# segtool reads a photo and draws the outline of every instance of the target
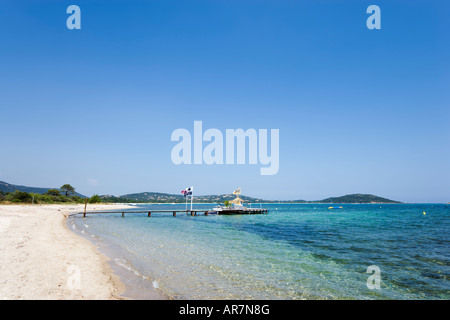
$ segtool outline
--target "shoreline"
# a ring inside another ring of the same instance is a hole
[[[44,205],[0,205],[0,283],[0,299],[7,300],[126,300],[131,298],[122,295],[126,288],[123,282],[110,265],[110,258],[101,252],[92,242],[69,229],[67,222],[68,214],[84,210],[84,204],[46,204]],[[89,210],[125,209],[133,207],[125,204],[90,204]]]
[[[120,294],[121,298],[128,300],[170,300],[170,298],[153,286],[153,282],[150,286],[148,278],[140,274],[134,267],[131,261],[125,258],[126,255],[124,254],[123,249],[112,244],[99,237],[93,233],[85,232],[88,230],[73,220],[78,220],[83,221],[79,214],[75,216],[67,217],[66,222],[66,226],[72,232],[82,238],[87,240],[94,245],[97,250],[107,258],[107,263],[114,274],[119,278],[123,285],[122,293]],[[121,209],[131,209],[127,208],[121,207]]]

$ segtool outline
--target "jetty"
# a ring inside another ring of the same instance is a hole
[[[241,210],[227,210],[222,212],[218,212],[205,210],[133,210],[127,211],[123,210],[115,211],[85,211],[73,213],[68,216],[82,215],[85,219],[86,215],[101,214],[121,214],[124,218],[126,213],[127,215],[141,213],[147,213],[147,217],[151,217],[152,213],[172,213],[173,216],[176,217],[178,212],[179,213],[193,216],[202,215],[208,215],[217,214],[221,215],[242,214],[261,214],[268,213],[268,209],[254,208],[248,208]]]
[[[200,214],[203,215],[232,215],[255,214],[264,214],[268,213],[268,209],[258,208],[248,208],[243,205],[243,200],[239,196],[241,193],[240,187],[232,193],[237,197],[233,200],[226,206],[217,206],[211,210],[198,209],[193,211],[192,206],[192,193],[193,187],[189,187],[181,192],[186,196],[191,194],[191,209],[189,210],[187,206],[187,198],[186,201],[186,209],[169,209],[143,210],[98,211],[87,211],[87,197],[85,202],[84,211],[69,214],[69,216],[81,215],[82,213],[84,219],[89,214],[121,214],[123,218],[126,214],[130,214],[147,213],[147,217],[151,217],[152,213],[171,213],[175,218],[178,213],[183,213],[187,215],[195,216]]]

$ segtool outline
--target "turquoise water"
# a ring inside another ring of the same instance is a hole
[[[269,213],[260,215],[210,216],[188,216],[180,213],[174,218],[171,213],[153,213],[150,218],[145,214],[129,214],[122,218],[120,214],[103,214],[72,218],[68,223],[97,243],[112,249],[108,253],[117,265],[132,271],[140,281],[140,285],[155,288],[171,299],[450,299],[450,205],[440,204],[342,204],[343,209],[328,209],[329,204],[267,204],[262,207],[269,209]],[[380,289],[369,289],[367,282],[372,273],[367,273],[367,268],[374,265],[379,268]],[[139,205],[133,210],[184,209],[184,205]],[[195,208],[210,208],[214,205],[197,204]]]

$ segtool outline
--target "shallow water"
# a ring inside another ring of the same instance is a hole
[[[142,292],[141,297],[146,297],[146,289],[157,289],[162,295],[175,299],[449,299],[450,251],[450,204],[343,204],[341,209],[328,209],[329,204],[267,204],[262,207],[269,209],[269,214],[222,216],[191,216],[180,214],[173,218],[172,213],[153,213],[150,218],[145,214],[126,214],[124,219],[120,214],[95,214],[83,218],[79,216],[70,219],[68,224],[103,248],[112,259],[116,269],[123,270],[134,275],[124,280]],[[380,269],[380,289],[369,289],[367,282],[372,273],[367,273],[367,268],[373,264]],[[184,209],[184,205],[153,204],[137,206],[135,210]],[[197,204],[194,209],[214,207],[213,205]]]

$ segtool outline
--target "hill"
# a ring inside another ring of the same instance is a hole
[[[0,181],[0,192],[4,192],[4,193],[17,191],[16,190],[25,192],[30,193],[44,194],[45,193],[50,189],[54,189],[61,190],[58,188],[52,188],[32,187],[11,184],[3,181]],[[75,193],[76,195],[80,197],[84,198],[87,197],[83,195],[76,192]]]
[[[230,201],[236,198],[236,196],[232,194],[224,194],[220,195],[214,195],[198,196],[194,196],[195,201],[199,200],[199,202],[210,203],[222,203],[226,201]],[[257,198],[240,195],[240,198],[246,203],[256,203],[265,202],[265,200]]]
[[[244,200],[245,203],[400,203],[400,202],[384,198],[369,194],[351,194],[346,196],[328,198],[321,200],[312,201],[298,200],[287,200],[283,201],[275,200],[267,200],[241,195],[240,198]],[[185,200],[183,195],[152,192],[144,192],[140,193],[136,193],[123,195],[118,197],[110,196],[102,196],[102,199],[108,202],[145,202],[174,203],[183,203]],[[194,195],[194,201],[197,203],[222,203],[227,200],[232,200],[236,197],[231,194],[223,194],[221,195]]]
[[[137,193],[127,194],[119,196],[119,198],[123,199],[127,199],[138,202],[165,202],[170,203],[175,202],[184,202],[184,198],[181,194],[179,195],[163,193],[155,192],[143,192],[141,193]],[[102,199],[106,197],[107,199],[107,196],[102,196]]]
[[[137,193],[129,194],[122,195],[118,197],[114,197],[109,195],[101,196],[107,202],[114,198],[118,199],[129,200],[125,202],[152,202],[179,203],[183,203],[186,201],[183,195],[162,193],[154,192],[145,192],[141,193]],[[224,194],[222,195],[194,195],[194,199],[196,203],[222,203],[227,200],[232,200],[236,197],[231,194]],[[254,203],[259,202],[263,202],[262,199],[244,196],[240,196],[245,202],[250,202]]]
[[[318,201],[320,203],[402,203],[400,202],[384,198],[369,194],[349,194],[351,195],[347,195],[339,197],[332,197],[328,198]]]

